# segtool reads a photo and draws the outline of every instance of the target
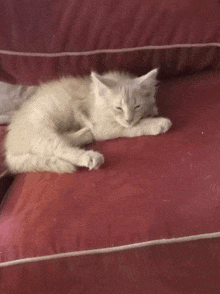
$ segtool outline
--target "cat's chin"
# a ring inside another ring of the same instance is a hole
[[[132,128],[136,123],[131,122],[133,123],[122,122],[124,121],[119,121],[120,125],[121,125],[126,128]]]

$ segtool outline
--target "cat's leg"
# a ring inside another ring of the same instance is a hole
[[[141,120],[138,124],[131,128],[125,130],[125,134],[126,134],[131,137],[135,136],[148,135],[156,135],[167,132],[170,128],[172,124],[172,122],[167,118],[162,117],[158,117],[154,118],[150,117],[151,118],[145,118]]]
[[[146,135],[156,135],[167,132],[171,126],[172,125],[171,121],[167,118],[160,117],[156,117],[156,118],[151,117],[149,118],[145,118],[141,120],[138,124],[132,127],[128,128],[123,127],[119,125],[112,127],[114,126],[107,128],[102,128],[102,126],[97,127],[92,130],[95,140],[106,140],[121,137],[134,137]]]
[[[9,152],[7,153],[6,154],[6,163],[9,171],[14,174],[18,173],[27,172],[44,171],[62,173],[71,173],[75,171],[76,171],[76,167],[72,164],[69,162],[56,157],[42,157],[38,155],[29,153],[23,154],[12,154]]]
[[[66,148],[62,148],[59,152],[58,150],[55,152],[57,156],[77,166],[90,168],[88,170],[97,169],[104,163],[104,159],[103,155],[98,152],[92,150],[88,150],[88,151],[78,148],[74,147],[68,148],[70,147],[64,147]]]
[[[54,154],[45,156],[43,154],[35,153],[14,154],[9,152],[6,153],[6,163],[9,171],[12,173],[32,172],[39,171],[47,171],[61,173],[71,173],[75,171],[77,166],[86,167],[90,169],[98,169],[100,165],[104,163],[104,158],[102,154],[91,150],[87,151],[82,149],[78,149],[73,147],[64,147],[53,151]]]
[[[50,129],[44,126],[41,128],[36,129],[35,127],[27,123],[25,127],[14,124],[13,127],[9,126],[9,130],[5,142],[5,158],[8,169],[11,173],[29,172],[38,171],[49,171],[61,173],[68,172],[72,172],[76,170],[76,166],[70,162],[64,159],[58,157],[53,154],[53,149],[56,145],[54,147],[52,142],[57,140],[57,135],[53,133]]]
[[[44,136],[41,135],[39,139],[32,146],[32,153],[37,154],[41,157],[45,157],[48,158],[48,156],[58,158],[62,160],[66,161],[70,163],[74,166],[88,167],[90,169],[97,169],[104,161],[103,155],[97,152],[90,150],[89,151],[76,147],[71,146],[62,136],[54,132],[53,133],[50,131],[46,133],[44,129]]]
[[[6,162],[9,170],[13,173],[40,171],[50,171],[60,173],[69,173],[75,171],[77,166],[82,166],[87,167],[90,169],[97,169],[104,161],[104,157],[100,153],[93,151],[88,151],[69,145],[58,133],[45,128],[43,130],[35,131],[32,136],[25,149],[19,140],[16,140],[15,133],[9,131],[9,136],[7,140],[6,153]],[[18,141],[15,148],[13,143]]]
[[[94,140],[93,134],[89,128],[85,127],[76,132],[70,131],[72,132],[66,132],[63,134],[61,135],[71,144],[69,145],[76,146],[81,146],[92,143]]]

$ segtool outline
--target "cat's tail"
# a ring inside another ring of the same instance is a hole
[[[23,154],[19,155],[12,154],[8,152],[6,154],[6,164],[8,168],[6,172],[14,174],[26,172],[47,171],[51,172],[64,173],[71,173],[75,171],[76,171],[76,166],[75,166],[68,161],[55,157],[41,157],[37,155],[30,153]]]

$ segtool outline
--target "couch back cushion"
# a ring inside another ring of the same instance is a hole
[[[59,0],[29,1],[23,0],[0,1],[0,53],[1,59],[0,70],[1,80],[25,84],[32,84],[66,75],[81,75],[88,74],[92,69],[101,72],[113,69],[126,70],[139,74],[143,74],[153,67],[160,67],[162,75],[166,76],[199,71],[209,68],[220,68],[220,5],[218,0],[165,0],[111,0],[107,1],[93,0]]]

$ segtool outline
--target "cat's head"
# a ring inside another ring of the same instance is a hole
[[[113,115],[116,121],[126,128],[131,127],[138,123],[143,117],[154,116],[158,114],[158,110],[156,104],[155,98],[156,86],[157,82],[156,77],[159,69],[154,69],[145,75],[138,77],[132,77],[129,75],[124,73],[112,72],[105,74],[101,76],[96,73],[92,72],[91,76],[93,89],[97,100],[100,105],[104,105]]]

